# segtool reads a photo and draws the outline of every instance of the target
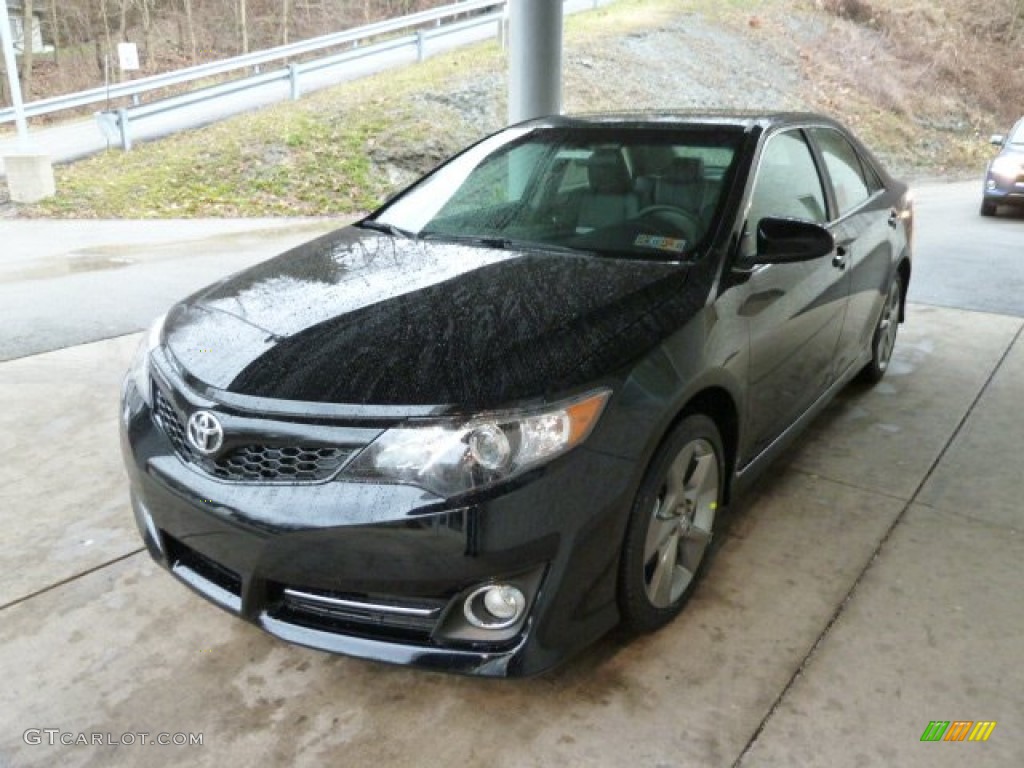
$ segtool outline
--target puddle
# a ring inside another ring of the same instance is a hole
[[[158,261],[193,256],[200,252],[212,255],[236,252],[254,243],[260,243],[269,237],[287,238],[294,235],[297,242],[313,238],[338,227],[340,223],[329,220],[314,220],[289,227],[256,229],[221,233],[193,239],[167,242],[100,245],[63,254],[17,264],[8,269],[0,268],[0,283],[59,278],[79,274],[114,270],[142,263],[149,264]],[[280,251],[287,250],[283,243]]]
[[[0,273],[0,283],[61,277],[76,274],[123,268],[135,264],[137,260],[126,255],[104,253],[104,249],[92,249],[69,253],[60,257],[50,258],[28,265]]]

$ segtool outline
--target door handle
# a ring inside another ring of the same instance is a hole
[[[847,263],[847,249],[841,246],[836,249],[835,255],[832,260],[832,264],[836,269],[845,270]]]

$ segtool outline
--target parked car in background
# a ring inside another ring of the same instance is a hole
[[[135,520],[151,556],[199,594],[286,641],[371,659],[490,676],[527,675],[547,670],[621,622],[637,632],[657,629],[678,614],[707,565],[724,510],[852,378],[876,383],[889,366],[911,273],[912,209],[907,192],[851,133],[829,118],[807,114],[616,114],[536,119],[493,134],[440,166],[366,218],[204,289],[173,307],[147,334],[123,386],[121,429]]]
[[[993,145],[1000,147],[1000,152],[989,162],[985,176],[980,213],[984,216],[995,216],[999,205],[1024,207],[1024,118],[1023,116],[1006,136],[994,135],[990,140]]]

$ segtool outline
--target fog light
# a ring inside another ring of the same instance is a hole
[[[481,587],[473,591],[464,601],[464,613],[466,618],[473,626],[484,629],[504,629],[514,624],[521,618],[526,606],[526,599],[521,590],[514,586],[498,584]]]

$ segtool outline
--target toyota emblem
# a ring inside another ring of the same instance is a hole
[[[200,453],[207,456],[216,453],[223,444],[224,436],[223,427],[215,415],[208,411],[202,410],[192,414],[187,423],[187,435],[189,443]]]

